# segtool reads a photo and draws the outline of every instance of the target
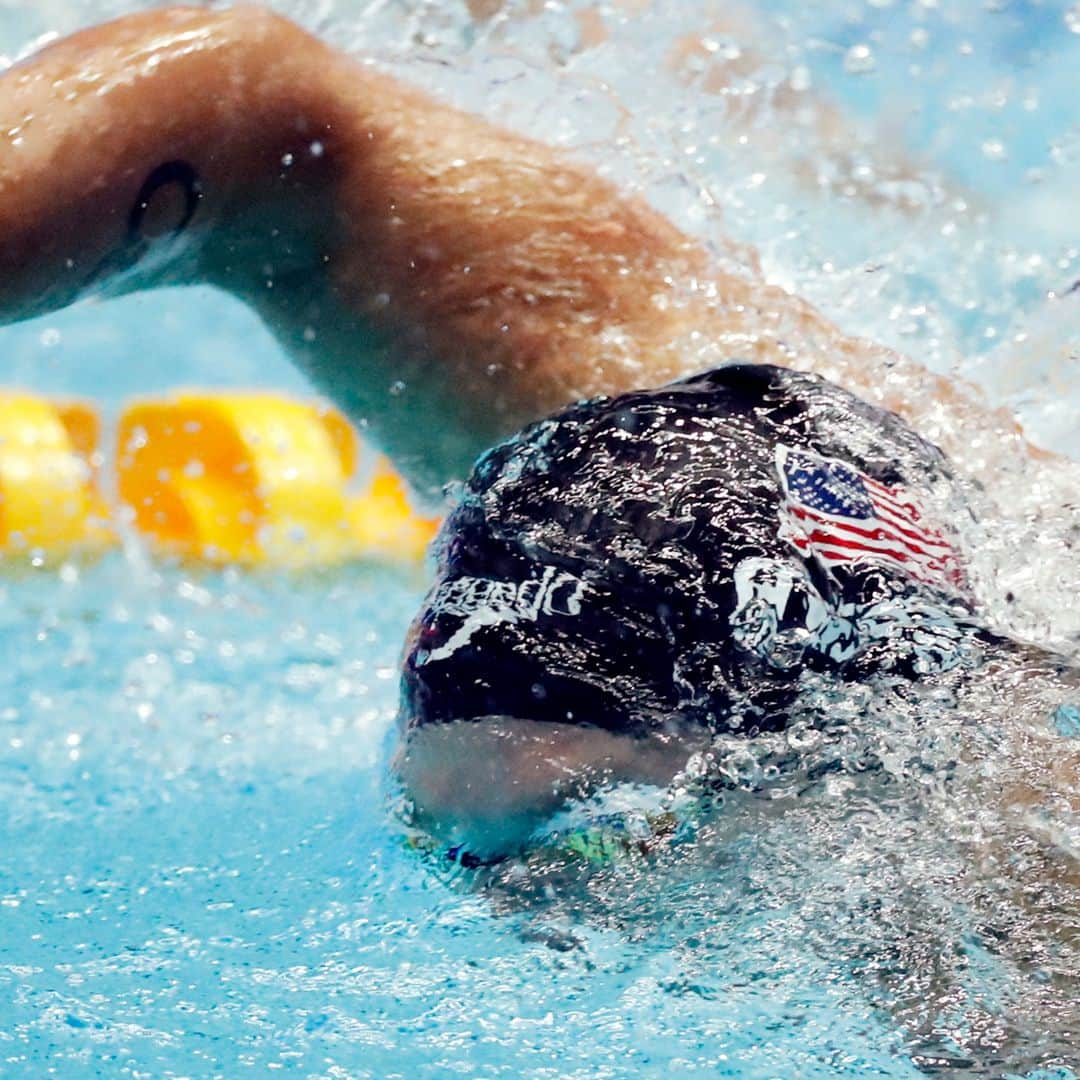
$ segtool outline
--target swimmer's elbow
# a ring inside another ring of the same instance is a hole
[[[281,198],[280,160],[288,138],[297,139],[296,123],[316,133],[331,124],[335,98],[322,81],[333,52],[284,17],[249,4],[221,11],[174,6],[136,14],[77,33],[48,47],[0,75],[0,128],[7,133],[0,166],[0,319],[8,323],[54,310],[113,281],[109,293],[203,279],[207,272],[197,253],[239,212]],[[289,171],[287,191],[314,206],[327,177],[327,162],[313,158]],[[303,216],[294,206],[290,221]]]

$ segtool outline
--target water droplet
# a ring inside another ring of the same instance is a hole
[[[799,93],[809,90],[812,84],[812,76],[809,68],[804,65],[798,65],[792,71],[788,81],[792,90]]]
[[[41,333],[40,340],[43,347],[52,347],[57,345],[61,340],[61,332],[55,328],[48,328]]]
[[[1075,34],[1080,34],[1080,3],[1076,3],[1067,10],[1063,16],[1065,24],[1069,31]]]
[[[389,391],[391,396],[399,396],[405,392],[406,388],[406,383],[402,380],[395,380],[390,386]]]
[[[1000,139],[992,138],[983,142],[982,147],[982,153],[988,160],[995,161],[1002,161],[1006,159],[1007,155],[1007,151],[1005,145]]]
[[[286,152],[281,159],[281,164],[286,168],[291,166],[294,162],[294,155],[290,152]]]
[[[868,74],[876,69],[876,59],[870,46],[863,43],[852,45],[846,52],[843,65],[845,71],[849,74]]]
[[[310,144],[310,152],[312,156],[318,158],[322,156],[325,150],[324,144],[320,141],[316,140]]]
[[[147,704],[167,691],[173,682],[173,672],[171,664],[167,658],[160,654],[151,652],[128,663],[125,668],[124,675],[125,695],[139,699]]]

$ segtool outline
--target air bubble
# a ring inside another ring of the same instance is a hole
[[[869,45],[861,43],[851,46],[847,51],[844,58],[844,70],[849,74],[866,74],[874,71],[876,67],[876,59],[872,50]]]

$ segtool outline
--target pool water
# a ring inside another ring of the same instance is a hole
[[[0,576],[0,1076],[197,1077],[291,1073],[306,1077],[538,1076],[910,1077],[932,1069],[960,1076],[1064,1076],[1080,1063],[1080,828],[1065,777],[1019,821],[996,809],[995,791],[1044,780],[1074,745],[1052,729],[1058,708],[1080,694],[1036,656],[971,686],[812,688],[807,699],[835,720],[825,735],[797,723],[782,746],[718,743],[714,765],[729,780],[725,793],[699,799],[678,837],[649,856],[596,864],[551,851],[477,875],[411,848],[388,777],[401,639],[426,585],[425,569],[375,564],[290,576],[157,565],[134,540],[99,563]],[[707,31],[705,58],[733,47],[707,4],[513,5],[486,21],[453,4],[317,3],[279,5],[327,35],[466,105],[563,144],[640,190],[731,259],[719,229],[760,247],[765,272],[809,296],[843,324],[980,385],[992,400],[1019,410],[1032,436],[1051,448],[1080,455],[1080,316],[1066,291],[1080,273],[1080,122],[1074,99],[1080,16],[1053,3],[761,4],[755,16],[765,61],[740,75],[739,102],[703,91],[704,68],[675,75],[662,64],[688,33]],[[177,290],[81,307],[0,333],[0,382],[92,397],[112,417],[128,396],[186,384],[308,390],[249,312],[204,290]],[[988,618],[1029,640],[1077,657],[1080,623],[1076,475],[1064,466],[986,475],[991,524],[972,537]],[[843,150],[825,153],[816,134],[776,119],[769,94],[792,78],[834,101],[850,121]],[[61,1],[28,10],[0,3],[0,42],[12,55],[33,35],[142,5]],[[886,182],[888,148],[906,145],[914,162],[902,184]],[[777,775],[769,753],[796,748],[803,765]]]

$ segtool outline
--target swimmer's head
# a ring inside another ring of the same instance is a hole
[[[304,102],[289,75],[290,57],[274,44],[282,21],[251,7],[217,13],[193,7],[139,14],[64,39],[10,68],[0,79],[0,318],[6,321],[33,316],[65,305],[91,291],[124,291],[152,284],[222,278],[249,272],[267,277],[265,266],[305,258],[319,241],[319,213],[301,213],[306,187],[313,206],[328,168],[326,116],[317,101]],[[288,48],[321,45],[292,32]],[[292,215],[275,213],[275,199],[292,201]],[[288,221],[302,217],[304,230],[289,231]],[[324,151],[310,154],[313,141]]]
[[[734,657],[728,617],[736,602],[731,560],[742,548],[760,553],[776,547],[758,507],[739,505],[764,478],[772,459],[761,438],[739,423],[743,397],[759,398],[763,384],[748,377],[746,391],[720,377],[583,403],[538,424],[486,454],[475,467],[461,503],[445,526],[437,581],[412,632],[404,668],[402,718],[407,731],[396,763],[418,825],[480,856],[519,847],[544,818],[569,800],[618,780],[663,785],[722,727],[755,730],[778,723],[781,688],[750,652]]]
[[[465,834],[468,816],[487,822],[478,835],[488,836],[513,794],[528,788],[534,812],[615,776],[639,781],[674,775],[694,740],[785,728],[805,670],[841,670],[858,652],[843,606],[914,586],[903,570],[878,563],[829,564],[802,556],[784,530],[783,448],[845,459],[879,486],[931,483],[943,468],[942,456],[897,419],[816,378],[768,366],[732,365],[680,383],[575,405],[499,446],[480,459],[443,534],[437,581],[411,634],[404,667],[402,717],[405,731],[399,771],[430,820],[451,819],[454,840]],[[573,757],[560,756],[553,789],[549,755],[522,753],[511,731],[574,744]],[[571,740],[570,730],[592,734]]]

